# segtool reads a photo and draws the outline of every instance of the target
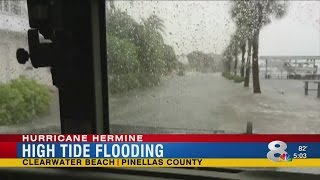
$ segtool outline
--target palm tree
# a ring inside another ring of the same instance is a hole
[[[231,71],[232,54],[232,50],[230,44],[223,52],[222,54],[223,56],[224,72],[229,74]]]
[[[234,76],[238,75],[237,74],[238,57],[239,53],[239,47],[240,41],[239,43],[240,36],[239,31],[236,31],[236,32],[232,37],[230,44],[233,58],[234,58]]]
[[[231,11],[231,16],[234,21],[236,24],[238,33],[240,34],[240,40],[239,38],[240,44],[241,54],[241,77],[245,77],[245,81],[244,86],[247,87],[249,86],[250,67],[251,51],[252,47],[251,44],[252,34],[253,14],[252,10],[251,6],[250,1],[246,0],[242,1],[236,0],[232,2]],[[247,60],[245,63],[245,53],[247,44],[248,44]]]
[[[233,1],[232,3],[231,12],[231,16],[234,21],[235,21],[237,29],[236,33],[238,34],[238,39],[241,52],[241,66],[240,71],[241,77],[244,77],[245,59],[246,43],[249,36],[250,27],[248,25],[250,22],[249,14],[247,10],[247,1]]]
[[[245,60],[246,44],[246,40],[244,39],[245,40],[241,40],[240,44],[241,54],[241,62],[240,73],[241,77],[245,78],[244,77],[245,69],[244,70],[245,66]]]
[[[152,73],[162,73],[164,68],[166,64],[164,55],[165,53],[165,46],[164,39],[162,35],[164,32],[165,27],[164,25],[164,21],[157,16],[155,15],[151,15],[147,18],[142,20],[141,26],[140,33],[143,38],[142,38],[140,51],[142,56],[141,58],[142,60],[142,64],[146,67],[144,68],[147,72]]]
[[[259,51],[259,36],[261,28],[271,22],[271,17],[274,16],[277,18],[280,18],[284,16],[287,8],[287,2],[284,0],[283,1],[277,0],[264,0],[260,1],[250,0],[237,0],[233,2],[231,10],[231,15],[233,19],[235,19],[238,28],[243,28],[243,30],[247,32],[246,36],[248,44],[248,53],[246,65],[246,71],[245,82],[244,86],[248,87],[249,83],[250,67],[250,62],[251,50],[253,51],[252,56],[252,64],[253,86],[253,93],[261,93],[259,78],[258,49]],[[246,45],[242,44],[241,49],[242,53],[245,52],[245,46]],[[244,56],[242,56],[242,62],[244,62]]]
[[[245,76],[244,87],[249,87],[250,76],[251,56],[252,46],[252,42],[251,38],[248,38],[247,42],[248,46],[247,51],[247,59],[245,67],[246,67],[245,72]]]
[[[145,29],[148,34],[147,36],[154,39],[160,44],[164,44],[164,40],[162,35],[164,32],[165,27],[164,25],[164,21],[156,15],[151,15],[146,19],[142,19],[142,25],[143,25]]]
[[[152,28],[152,29],[157,31],[164,32],[164,21],[156,15],[152,14],[154,15],[150,15],[147,19],[143,19],[143,22],[145,26]]]
[[[261,28],[271,22],[271,17],[273,16],[276,18],[280,18],[284,16],[286,12],[287,6],[287,1],[274,0],[270,0],[258,1],[250,0],[250,2],[249,11],[253,12],[253,25],[252,29],[253,33],[252,42],[252,51],[253,49],[252,57],[252,63],[253,85],[253,92],[256,93],[261,93],[259,78],[259,67],[258,60],[259,42],[259,37]]]

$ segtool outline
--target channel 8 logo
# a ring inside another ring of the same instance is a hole
[[[268,147],[270,151],[267,154],[267,158],[275,162],[286,161],[291,161],[291,159],[287,152],[285,151],[287,148],[287,144],[285,142],[277,140],[278,141],[273,141],[268,144]],[[277,157],[274,155],[279,154],[279,156]]]

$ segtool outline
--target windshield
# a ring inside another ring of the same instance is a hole
[[[242,134],[246,132],[247,122],[253,122],[253,133],[263,133],[320,134],[320,128],[320,84],[320,74],[318,70],[320,63],[320,1],[314,1],[231,1],[106,1],[107,19],[107,55],[109,71],[109,95],[111,132],[116,133],[232,133]],[[0,133],[38,133],[59,132],[60,126],[58,91],[52,84],[50,68],[33,68],[29,61],[24,66],[18,63],[15,56],[16,49],[28,47],[27,32],[29,28],[26,1],[10,1],[0,0]]]
[[[110,107],[110,124],[117,124],[163,128],[171,128],[194,129],[210,131],[220,130],[229,133],[245,133],[248,120],[253,123],[254,133],[320,133],[320,113],[319,109],[320,103],[317,93],[318,83],[308,82],[308,95],[305,94],[305,80],[320,80],[320,75],[318,69],[320,62],[320,21],[320,1],[266,1],[261,2],[262,9],[260,18],[258,5],[252,1],[108,1],[107,29],[110,88],[111,88]]]
[[[159,133],[163,132],[184,133],[211,133],[215,132],[234,133],[245,133],[248,121],[253,123],[253,133],[288,133],[297,134],[302,133],[309,134],[320,133],[320,100],[317,92],[320,75],[318,69],[320,62],[320,1],[261,1],[257,3],[253,1],[107,1],[107,35],[110,89],[110,117],[111,129],[120,125],[132,126],[131,132],[141,132],[141,128],[135,128],[135,126],[151,128],[153,132]],[[292,171],[317,173],[319,169],[280,169],[280,171]],[[305,81],[309,81],[307,91]]]

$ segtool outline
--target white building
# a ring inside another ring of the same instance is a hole
[[[23,48],[28,49],[27,31],[29,28],[27,9],[27,5],[26,1],[16,0],[0,0],[0,83],[4,83],[10,80],[18,77],[22,75],[30,77],[36,79],[40,83],[49,85],[53,85],[52,84],[51,74],[48,68],[44,68],[34,69],[31,65],[30,61],[23,65],[19,64],[16,59],[16,50],[19,48]]]

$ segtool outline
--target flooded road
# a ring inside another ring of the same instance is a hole
[[[252,94],[252,83],[249,88],[245,88],[242,83],[235,83],[222,77],[220,73],[188,73],[184,76],[176,76],[164,79],[160,85],[152,88],[135,90],[125,94],[117,95],[112,95],[110,99],[110,120],[111,128],[118,128],[118,126],[128,126],[130,133],[150,132],[145,129],[156,130],[162,128],[173,129],[162,133],[180,133],[184,130],[196,133],[206,133],[214,131],[225,131],[225,133],[245,133],[247,120],[253,122],[253,129],[254,133],[305,133],[307,134],[320,133],[320,99],[317,99],[315,91],[309,92],[309,96],[304,96],[303,82],[299,80],[273,79],[261,79],[261,84],[262,94]],[[59,133],[60,127],[58,97],[57,92],[55,92],[51,108],[50,116],[41,119],[35,120],[30,124],[21,124],[13,126],[0,126],[0,133],[23,133],[44,132]],[[133,126],[138,126],[147,127],[144,129],[138,128],[134,129]],[[153,133],[163,132],[159,130]]]
[[[246,130],[246,121],[252,121],[254,133],[304,133],[308,134],[313,133],[320,133],[320,99],[317,99],[315,92],[309,93],[309,96],[304,96],[303,81],[295,80],[261,79],[262,94],[252,94],[252,83],[249,88],[245,88],[242,83],[235,83],[222,77],[220,73],[203,74],[201,73],[188,73],[184,76],[179,76],[168,78],[163,80],[161,85],[150,89],[132,91],[128,93],[111,97],[110,102],[110,118],[111,128],[117,128],[122,125],[126,126],[130,133],[145,133],[145,129],[131,128],[135,126],[140,126],[145,127],[155,133],[159,133],[158,129],[165,128],[172,129],[169,131],[159,131],[163,133],[181,133],[183,129],[195,133],[209,133],[207,131],[222,130],[226,133],[244,133]],[[59,133],[60,126],[59,119],[59,111],[57,97],[57,92],[55,94],[50,116],[43,119],[36,120],[31,124],[27,125],[7,126],[0,126],[0,133]],[[277,171],[283,171],[320,174],[319,168],[278,168]]]
[[[110,105],[110,120],[111,124],[135,125],[153,127],[176,128],[216,130],[223,130],[227,132],[243,133],[246,129],[246,121],[253,121],[254,133],[320,133],[320,100],[316,98],[316,94],[313,92],[308,96],[304,96],[303,85],[302,81],[296,80],[261,79],[262,94],[252,94],[252,87],[245,88],[242,83],[237,84],[222,77],[220,73],[189,73],[184,76],[176,76],[163,81],[161,85],[150,89],[133,91],[124,95],[111,96]]]

